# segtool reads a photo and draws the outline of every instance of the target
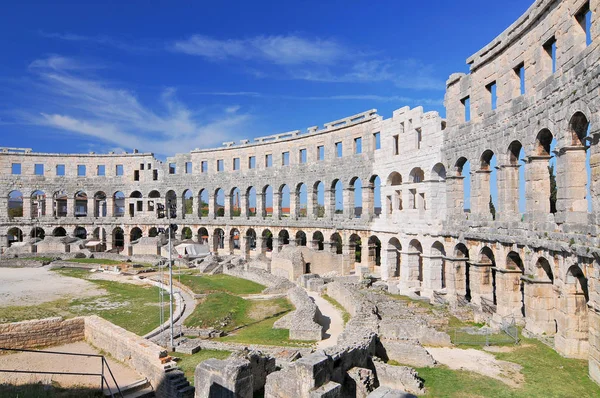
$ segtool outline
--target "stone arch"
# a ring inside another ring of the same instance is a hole
[[[237,250],[241,248],[241,236],[240,231],[236,228],[232,228],[229,235],[230,241],[230,250]]]
[[[369,267],[376,266],[381,266],[381,240],[375,235],[371,235],[368,240],[368,263]]]
[[[420,287],[424,280],[423,257],[423,250],[421,242],[416,239],[412,239],[409,244],[409,262],[410,260],[409,269],[411,270],[411,274],[408,280],[414,280],[415,275]]]
[[[534,274],[535,278],[541,281],[547,281],[553,283],[554,281],[554,276],[552,266],[548,260],[544,257],[540,256],[535,264],[534,270]]]
[[[94,207],[93,211],[94,217],[107,217],[108,213],[107,202],[107,197],[106,193],[102,191],[99,191],[94,194]]]
[[[394,186],[401,185],[402,183],[402,178],[401,174],[395,171],[391,173],[390,174],[387,179],[387,185],[390,186]]]
[[[209,240],[210,236],[209,231],[204,227],[200,227],[197,232],[198,242],[204,244],[208,245]]]
[[[19,190],[14,190],[9,193],[8,198],[8,207],[7,209],[9,218],[14,218],[23,217],[24,211],[23,205],[24,203],[23,198],[23,194]]]
[[[125,213],[125,196],[123,192],[119,191],[118,191],[113,194],[113,216],[116,217],[124,217]]]
[[[159,228],[153,227],[149,230],[148,236],[152,238],[157,237],[158,237],[159,234],[158,229]]]
[[[181,236],[182,240],[189,240],[193,239],[193,233],[190,227],[184,226],[181,231]]]
[[[256,189],[252,186],[251,186],[247,188],[246,193],[246,205],[247,207],[246,212],[248,217],[255,217],[257,214],[257,196]]]
[[[510,274],[504,278],[510,277],[512,280],[512,286],[519,286],[520,294],[520,299],[521,313],[524,318],[526,316],[525,293],[525,285],[521,277],[525,275],[525,268],[522,260],[519,254],[514,251],[508,253],[506,260],[506,268],[509,270],[518,270],[521,272],[518,274]]]
[[[224,217],[225,215],[225,202],[226,198],[225,197],[224,190],[221,188],[216,188],[214,191],[214,207],[215,217]]]
[[[33,227],[30,233],[30,237],[36,239],[34,238],[38,238],[42,240],[45,238],[45,231],[43,228],[39,227]]]
[[[445,263],[446,252],[443,244],[439,241],[435,241],[432,245],[430,249],[430,270],[432,278],[431,282],[434,289],[438,288],[445,289],[447,284],[446,277],[446,261]],[[437,280],[441,281],[438,286]]]
[[[312,237],[313,249],[320,251],[324,250],[324,237],[321,231],[317,231],[313,233]]]
[[[129,197],[129,214],[130,218],[135,216],[137,212],[143,212],[143,194],[139,191],[136,190],[131,193]]]
[[[74,196],[74,217],[87,217],[88,213],[88,194],[84,191],[77,191]]]
[[[533,154],[530,158],[527,166],[532,179],[537,180],[536,189],[531,190],[532,200],[530,200],[531,212],[538,212],[542,214],[556,213],[557,209],[557,199],[556,194],[551,191],[556,189],[556,160],[553,151],[556,145],[556,140],[549,129],[543,129],[537,134]]]
[[[134,242],[142,238],[143,234],[141,228],[137,227],[133,227],[130,232],[129,237],[130,242]]]
[[[194,214],[194,195],[192,190],[191,189],[188,189],[184,190],[181,197],[182,201],[182,207],[183,211],[182,218],[185,218],[186,216],[190,216]]]
[[[286,229],[282,229],[278,234],[279,246],[286,245],[290,244],[289,243],[289,237],[290,239],[289,233]]]
[[[84,227],[80,226],[78,226],[74,229],[73,236],[75,237],[83,240],[87,239],[87,231]]]
[[[314,183],[313,188],[312,198],[308,199],[313,202],[313,211],[316,218],[321,218],[325,217],[326,213],[325,200],[325,186],[322,181],[318,181]]]
[[[52,233],[52,236],[57,237],[64,237],[67,235],[66,230],[62,227],[58,227],[54,229]]]
[[[215,228],[213,232],[213,250],[215,253],[220,249],[224,249],[225,232],[223,229],[219,228]]]
[[[477,281],[473,281],[479,284],[479,288],[482,300],[490,300],[494,307],[497,303],[496,286],[496,272],[494,268],[496,266],[494,253],[489,247],[485,246],[480,250],[479,257],[479,262],[478,266],[482,268],[480,274],[480,279]]]
[[[336,232],[332,234],[330,238],[330,242],[332,246],[332,251],[336,254],[343,254],[343,249],[342,238],[340,234]]]
[[[263,240],[263,245],[266,250],[271,251],[273,250],[273,233],[268,229],[264,229],[261,235]]]
[[[31,195],[31,207],[30,214],[32,218],[38,218],[42,217],[46,215],[46,195],[44,191],[39,190],[35,190]]]
[[[21,229],[16,227],[13,227],[8,230],[7,235],[7,241],[8,247],[12,246],[12,244],[16,243],[23,242],[23,233]]]
[[[446,178],[446,170],[445,166],[441,163],[438,163],[433,166],[431,173],[431,180],[438,181],[444,181]]]
[[[362,192],[363,184],[361,178],[355,176],[350,180],[349,185],[350,189],[352,192],[348,197],[350,203],[348,204],[351,211],[350,218],[360,218],[362,213]]]
[[[420,183],[424,181],[425,179],[423,170],[419,167],[414,167],[411,171],[409,175],[409,179],[411,183]]]
[[[240,217],[242,213],[242,204],[241,191],[239,188],[235,187],[231,189],[230,194],[230,213],[231,211],[230,217]]]
[[[247,237],[247,241],[246,242],[247,246],[246,251],[252,250],[256,250],[256,240],[257,236],[256,231],[252,228],[248,228],[245,235]]]
[[[470,281],[472,277],[471,274],[471,267],[469,261],[469,251],[465,244],[459,242],[454,249],[454,260],[455,264],[454,277],[455,290],[458,295],[464,297],[467,302],[470,302],[472,297],[471,292],[471,285]]]
[[[125,245],[124,232],[120,227],[117,227],[113,229],[112,234],[112,248],[119,252],[123,250]]]
[[[208,217],[209,213],[209,191],[206,189],[201,189],[198,193],[198,213],[199,217],[203,218],[204,217]]]
[[[571,141],[571,146],[586,146],[585,138],[586,138],[588,131],[589,124],[589,120],[583,112],[577,110],[571,117],[569,121],[569,129]]]
[[[388,276],[391,278],[401,278],[400,270],[401,272],[401,256],[402,246],[400,242],[396,237],[393,237],[388,240],[387,256]]]
[[[307,239],[306,234],[304,231],[300,230],[296,233],[295,238],[297,247],[298,246],[306,246],[307,244]]]
[[[523,146],[520,141],[514,140],[509,145],[507,149],[507,164],[500,166],[502,177],[502,184],[498,184],[501,194],[499,199],[502,204],[503,212],[510,214],[521,214],[525,212],[525,152]]]
[[[338,179],[334,179],[331,185],[331,197],[332,197],[334,213],[337,214],[343,214],[344,212],[343,183]]]
[[[352,259],[357,263],[361,263],[362,257],[362,242],[361,237],[357,234],[352,234],[349,238],[351,258]],[[354,254],[354,256],[351,255]]]
[[[297,217],[307,217],[308,213],[308,192],[306,184],[302,183],[297,184],[295,191],[295,196],[291,199],[296,201],[294,206]]]
[[[280,217],[290,217],[291,196],[291,192],[290,188],[288,184],[283,184],[279,187],[278,194],[275,198],[274,203],[274,211],[278,210]]]
[[[272,186],[267,185],[262,188],[262,197],[263,205],[262,207],[264,214],[258,216],[267,217],[273,217],[274,201],[274,192]]]
[[[382,214],[381,187],[381,178],[377,175],[372,175],[369,180],[369,183],[367,193],[368,194],[366,200],[370,208],[368,210],[374,217],[378,217]],[[363,203],[363,209],[365,206]]]

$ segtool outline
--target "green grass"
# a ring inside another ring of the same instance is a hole
[[[111,281],[97,280],[88,280],[107,291],[106,295],[75,299],[65,298],[33,306],[20,306],[0,307],[0,322],[14,322],[58,316],[66,318],[95,314],[107,320],[136,334],[143,335],[159,326],[158,288]],[[87,270],[75,269],[59,269],[54,271],[64,276],[87,279],[91,273]],[[115,303],[119,305],[115,308],[106,308],[103,304],[104,302]]]
[[[334,299],[329,296],[325,294],[323,294],[320,296],[331,304],[337,309],[341,312],[344,325],[346,325],[349,321],[351,317],[350,315],[342,305]]]
[[[232,342],[247,344],[270,345],[283,346],[304,347],[311,346],[314,342],[290,340],[289,337],[289,329],[273,329],[273,325],[280,316],[278,316],[258,322],[252,325],[246,327],[238,331],[234,334],[220,338],[221,341]]]
[[[517,346],[512,352],[500,353],[492,353],[496,358],[519,364],[523,367],[522,372],[526,382],[519,388],[512,388],[501,382],[472,372],[464,371],[453,371],[446,367],[426,368],[417,369],[420,377],[424,379],[428,397],[440,397],[461,398],[466,397],[533,398],[562,397],[566,398],[575,397],[600,397],[600,387],[588,377],[588,361],[562,358],[559,354],[539,341],[531,339],[524,339],[521,346]]]
[[[55,258],[47,257],[26,257],[22,258],[17,258],[14,260],[27,260],[36,261],[47,262],[51,262],[56,259]]]
[[[170,355],[172,356],[182,358],[177,364],[184,372],[186,377],[191,384],[194,385],[194,373],[196,368],[198,364],[208,359],[214,358],[223,360],[228,358],[232,352],[227,351],[211,350],[202,350],[197,353],[192,355],[183,354],[176,352],[171,352]]]
[[[199,294],[215,292],[225,292],[238,295],[257,294],[261,293],[266,287],[257,283],[247,280],[227,275],[220,274],[218,275],[202,276],[181,274],[181,282],[190,288],[194,293]]]
[[[123,262],[125,261],[120,261],[107,259],[87,258],[75,258],[71,259],[65,260],[67,262],[85,264],[89,264],[110,265],[117,265],[125,263]]]

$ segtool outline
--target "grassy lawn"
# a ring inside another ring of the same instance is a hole
[[[54,258],[46,257],[25,257],[23,258],[17,258],[14,260],[28,260],[46,262],[51,262],[55,259]]]
[[[201,294],[215,292],[225,292],[237,295],[258,294],[262,292],[266,287],[257,283],[247,280],[222,274],[205,276],[181,274],[181,283],[189,287],[195,294]]]
[[[273,329],[273,325],[280,316],[261,321],[237,331],[233,334],[217,339],[223,341],[247,344],[270,345],[282,346],[305,347],[311,346],[315,342],[290,340],[289,337],[289,329]]]
[[[107,259],[87,258],[72,258],[74,259],[70,259],[64,260],[67,262],[85,264],[111,265],[117,265],[125,263],[123,262],[125,261],[120,261]]]
[[[553,350],[537,340],[531,339],[523,339],[522,346],[518,346],[512,352],[498,353],[492,353],[497,359],[513,362],[523,366],[522,372],[525,378],[525,384],[520,388],[512,388],[499,381],[472,372],[451,370],[446,367],[428,368],[417,368],[420,377],[424,379],[428,397],[498,397],[523,398],[562,397],[566,398],[575,397],[600,397],[600,387],[588,378],[588,364],[586,360],[567,359],[563,358]]]
[[[20,306],[0,307],[0,322],[13,322],[59,316],[67,318],[71,317],[95,314],[136,334],[143,335],[156,328],[159,324],[158,288],[111,281],[97,280],[88,280],[107,291],[107,295],[75,299],[65,298],[33,306]],[[87,270],[75,269],[60,269],[54,271],[65,276],[87,279],[91,273]]]
[[[334,299],[329,296],[325,294],[323,294],[320,296],[331,304],[337,309],[341,312],[343,321],[344,321],[344,325],[346,325],[350,319],[352,317],[350,315],[341,304]]]
[[[224,359],[228,358],[231,352],[227,351],[211,350],[202,350],[195,354],[190,355],[174,352],[168,353],[172,356],[181,358],[177,365],[184,371],[186,377],[191,384],[194,385],[194,373],[196,368],[198,364],[208,359],[214,358],[217,359]]]
[[[199,327],[203,328],[212,327],[228,332],[254,323],[263,319],[283,314],[294,309],[287,299],[283,298],[268,300],[246,300],[241,297],[222,292],[218,292],[211,294],[195,308],[194,312],[185,320],[185,325],[189,327]]]

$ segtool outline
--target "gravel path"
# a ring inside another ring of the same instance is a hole
[[[321,313],[322,317],[316,321],[324,327],[324,339],[317,343],[317,348],[321,349],[334,346],[337,344],[337,339],[344,329],[344,323],[340,311],[327,301],[321,297],[317,292],[307,292],[308,294],[314,301]]]

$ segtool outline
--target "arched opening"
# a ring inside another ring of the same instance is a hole
[[[332,182],[332,190],[331,194],[334,201],[334,214],[343,214],[343,207],[344,203],[343,192],[343,183],[337,179]]]
[[[494,221],[496,217],[496,210],[498,206],[497,171],[497,158],[493,151],[487,150],[483,152],[480,161],[480,168],[477,173],[478,179],[479,179],[478,186],[479,191],[477,196],[478,206],[477,210],[481,214],[489,213]]]
[[[513,251],[510,251],[507,256],[506,263],[507,269],[512,270],[518,270],[521,272],[518,274],[513,274],[513,286],[519,286],[520,296],[520,311],[522,316],[525,317],[526,316],[525,295],[525,286],[524,282],[521,278],[525,273],[525,269],[521,258],[519,254]]]
[[[21,230],[21,229],[15,227],[8,229],[7,235],[7,239],[8,247],[10,247],[15,243],[22,242],[23,240],[23,234]]]
[[[267,251],[272,251],[273,249],[273,236],[272,232],[268,229],[267,229],[262,232],[263,243],[264,247]]]
[[[106,200],[107,198],[105,193],[100,191],[101,192],[96,192],[94,195],[94,207],[93,211],[94,213],[94,217],[107,217],[107,213],[108,211],[107,206],[107,202]]]
[[[392,186],[398,186],[402,184],[402,176],[397,172],[392,172],[388,177],[387,181],[387,185]]]
[[[287,230],[284,229],[280,231],[278,235],[279,245],[280,246],[289,244],[289,234]]]
[[[273,188],[269,185],[268,185],[263,188],[263,202],[264,216],[267,217],[272,217],[273,215]]]
[[[388,240],[388,246],[387,253],[388,275],[391,278],[400,278],[401,262],[401,255],[402,247],[400,241],[394,237]]]
[[[530,189],[530,195],[532,195],[531,208],[532,212],[548,213],[555,214],[557,210],[556,160],[554,155],[554,151],[556,144],[556,140],[548,129],[543,129],[538,134],[536,138],[535,154],[530,158],[528,167],[529,180],[537,182],[534,189]]]
[[[188,189],[184,191],[182,196],[184,213],[183,216],[184,218],[189,215],[191,215],[190,216],[194,214],[194,196],[192,191]]]
[[[431,276],[433,279],[434,284],[433,288],[446,289],[446,267],[445,260],[446,254],[445,249],[442,243],[438,241],[433,243],[431,250],[431,258],[430,260]],[[439,284],[434,282],[440,280]]]
[[[88,197],[86,193],[82,191],[80,191],[75,194],[74,198],[75,202],[75,206],[74,213],[75,217],[86,217],[88,213]]]
[[[525,312],[527,315],[525,319],[527,330],[538,335],[545,334],[550,336],[555,335],[557,331],[556,304],[556,296],[553,285],[554,278],[551,264],[545,257],[539,257],[536,262],[533,269],[533,274],[524,279],[525,291]]]
[[[46,215],[46,193],[40,190],[37,190],[32,193],[31,198],[31,218],[39,218]]]
[[[240,233],[238,229],[233,227],[230,231],[230,246],[231,250],[239,250],[241,247],[240,237]]]
[[[460,243],[455,246],[454,252],[455,262],[456,262],[454,274],[455,282],[455,289],[458,296],[464,297],[467,302],[471,302],[472,294],[471,296],[470,273],[469,252],[465,244]]]
[[[289,217],[290,213],[290,189],[288,185],[285,184],[280,187],[279,192],[279,203],[275,205],[279,209],[280,213],[279,213],[281,217]]]
[[[64,237],[67,235],[66,230],[62,227],[58,227],[53,230],[52,236],[57,237]]]
[[[351,179],[349,186],[353,194],[348,197],[351,201],[349,208],[353,211],[349,218],[360,218],[362,214],[362,207],[363,203],[362,198],[362,182],[360,178],[356,177]]]
[[[298,246],[306,246],[307,244],[307,238],[305,232],[301,231],[298,231],[296,234],[295,238],[297,247]]]
[[[124,238],[124,231],[119,227],[118,227],[113,230],[112,235],[112,243],[113,249],[115,249],[119,252],[123,250],[125,241]]]
[[[297,201],[296,206],[296,210],[298,217],[307,217],[308,200],[307,195],[307,186],[303,183],[299,183],[296,188],[296,194],[295,196]]]
[[[151,227],[149,231],[149,237],[153,238],[158,236],[159,235],[158,230],[156,227]]]
[[[446,178],[446,170],[443,164],[441,163],[437,163],[432,169],[431,177],[433,181],[444,181]]]
[[[251,187],[247,189],[247,213],[248,217],[255,217],[257,213],[257,202],[256,189],[253,187]]]
[[[43,240],[45,237],[45,232],[43,228],[39,227],[36,227],[31,230],[30,237],[36,239],[36,238],[39,239]]]
[[[249,228],[246,232],[247,241],[246,242],[247,246],[247,250],[256,250],[256,238],[257,236],[255,230],[251,228]]]
[[[332,247],[332,251],[336,254],[343,254],[343,250],[342,241],[341,235],[339,233],[335,233],[331,235],[330,240]]]
[[[66,217],[67,215],[67,194],[63,191],[58,191],[53,194],[53,206],[52,213],[55,218]]]
[[[588,358],[589,352],[589,334],[590,328],[588,314],[588,302],[590,298],[588,288],[588,280],[585,275],[582,268],[577,264],[573,264],[567,271],[563,287],[560,292],[559,302],[557,316],[557,335],[555,339],[555,348],[564,355],[571,357]]]
[[[130,194],[129,207],[129,215],[130,217],[134,217],[137,212],[143,212],[143,195],[140,191],[135,191]]]
[[[471,166],[470,161],[465,158],[466,157],[462,157],[455,163],[455,171],[456,175],[463,178],[462,182],[462,186],[458,186],[462,189],[462,195],[458,192],[456,199],[462,201],[462,209],[464,213],[468,215],[471,211]]]
[[[569,185],[566,190],[567,198],[567,202],[565,208],[569,211],[592,212],[592,200],[590,190],[591,184],[590,147],[586,139],[590,130],[590,124],[588,119],[582,112],[578,111],[571,118],[569,122],[569,129],[571,136],[572,146],[581,150],[572,150],[565,153],[561,154],[561,160],[564,156],[566,165],[562,168],[566,171],[568,177],[566,180]],[[580,167],[585,166],[585,173]]]
[[[426,200],[425,194],[420,187],[415,186],[409,190],[409,208],[412,209],[423,210],[427,209]],[[418,184],[424,182],[424,173],[422,169],[417,167],[412,169],[409,176],[410,183],[414,184]]]
[[[313,249],[316,250],[320,251],[324,250],[324,238],[323,234],[319,231],[317,231],[312,234]]]
[[[202,244],[208,245],[210,235],[207,229],[203,227],[200,227],[198,231],[198,242]]]
[[[495,312],[495,306],[497,305],[496,286],[496,272],[494,268],[496,266],[493,251],[488,247],[483,247],[480,253],[478,266],[483,267],[480,273],[481,277],[479,282],[482,304],[484,311],[491,312]]]
[[[19,191],[11,191],[8,196],[8,217],[13,218],[23,217],[23,194]]]
[[[208,190],[204,189],[203,189],[199,192],[198,199],[199,197],[198,206],[198,213],[200,217],[208,217],[209,213],[209,195]]]
[[[418,167],[412,169],[409,175],[410,182],[413,183],[420,183],[424,181],[425,180],[424,175],[424,173],[422,169]]]
[[[87,239],[87,231],[84,227],[78,226],[74,229],[73,235],[75,237],[83,240]]]
[[[106,250],[106,232],[104,228],[100,227],[94,229],[92,236],[93,238],[99,242],[93,249],[95,251],[102,251]]]
[[[216,252],[220,249],[224,249],[224,242],[225,234],[224,230],[220,228],[216,228],[213,233],[213,251]]]
[[[191,240],[193,237],[193,233],[190,227],[184,227],[181,232],[181,236],[183,240]]]
[[[381,242],[377,236],[374,235],[368,238],[368,248],[369,252],[368,253],[369,259],[368,263],[370,267],[373,266],[381,266]]]
[[[129,239],[130,237],[130,242],[134,243],[135,242],[142,238],[143,234],[141,229],[139,227],[135,227],[131,229]]]
[[[382,212],[381,195],[381,180],[379,176],[373,174],[369,181],[369,188],[368,192],[369,198],[369,202],[372,207],[370,210],[371,214],[375,217],[380,217]]]
[[[113,213],[114,217],[124,217],[125,213],[125,196],[123,192],[119,191],[118,191],[114,193],[113,198]]]
[[[351,234],[350,239],[349,238],[351,259],[352,259],[357,263],[361,263],[362,257],[362,244],[360,236],[356,234]],[[352,256],[352,252],[354,252],[354,256]]]
[[[175,191],[174,190],[170,190],[166,193],[165,198],[165,209],[168,214],[168,218],[174,219],[176,218],[178,214],[177,203],[177,195]],[[182,217],[181,213],[179,216]]]
[[[148,197],[149,199],[147,203],[147,210],[150,212],[156,212],[157,210],[157,204],[161,203],[160,198],[161,197],[160,192],[154,190],[149,193]]]
[[[421,243],[418,240],[414,239],[409,243],[409,262],[408,269],[410,270],[410,274],[408,280],[414,280],[415,275],[419,284],[419,289],[415,292],[420,296],[420,288],[422,287],[424,278],[423,259],[423,251]]]
[[[548,281],[552,283],[554,282],[554,278],[553,274],[552,267],[547,259],[541,256],[536,263],[535,271],[535,275],[536,279],[543,281]]]
[[[503,193],[500,200],[503,204],[503,208],[504,212],[519,214],[524,214],[526,210],[525,187],[525,153],[521,143],[515,140],[509,145],[507,153],[508,161],[507,165],[502,166],[502,184],[499,184]]]
[[[326,213],[325,204],[325,190],[323,182],[319,181],[314,184],[313,203],[317,203],[314,207],[315,214],[317,218],[324,218]]]
[[[230,201],[231,217],[240,217],[242,208],[241,207],[241,193],[239,188],[236,187],[231,190],[230,195]]]

